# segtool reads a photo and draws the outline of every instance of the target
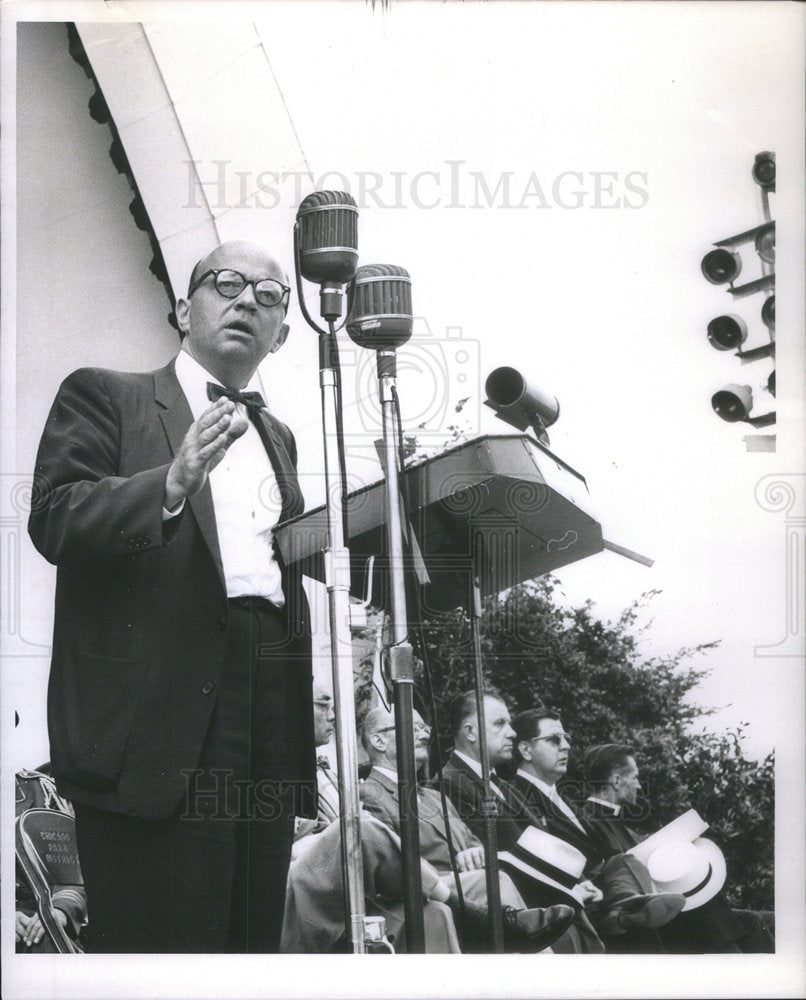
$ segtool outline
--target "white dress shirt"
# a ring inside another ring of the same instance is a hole
[[[266,598],[279,607],[285,603],[279,565],[275,557],[271,532],[281,515],[281,502],[273,468],[257,429],[249,419],[247,431],[230,445],[221,461],[209,474],[219,544],[228,598],[248,595]],[[176,361],[176,374],[195,421],[211,404],[207,396],[207,382],[221,383],[185,351],[180,351]],[[258,379],[254,376],[244,391],[260,391]],[[244,404],[236,404],[239,414],[248,420]]]
[[[592,795],[586,800],[606,807],[613,816],[618,816],[621,811],[621,806],[604,799]]]
[[[481,764],[466,754],[454,748],[453,752],[471,768],[478,778],[482,778],[481,768]],[[491,768],[491,779],[490,783],[492,791],[504,802],[506,798],[500,788],[496,785],[492,779],[495,772]]]
[[[586,833],[584,828],[568,803],[560,796],[555,784],[549,785],[531,773],[523,769],[519,768],[517,774],[529,781],[545,794],[579,829],[581,832]]]

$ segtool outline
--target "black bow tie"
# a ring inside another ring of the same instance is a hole
[[[265,408],[265,402],[262,396],[259,392],[248,392],[244,393],[224,387],[215,383],[207,382],[207,393],[208,399],[214,402],[220,398],[225,397],[237,403],[241,403],[246,406],[249,410],[257,410]]]
[[[317,756],[317,765],[320,769],[325,770],[329,770],[331,765],[327,757],[323,756]]]

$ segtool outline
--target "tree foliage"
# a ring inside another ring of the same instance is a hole
[[[513,713],[542,703],[557,709],[574,741],[565,792],[572,800],[586,797],[581,764],[585,748],[603,742],[623,742],[635,748],[641,769],[644,798],[632,822],[650,832],[693,806],[711,826],[710,834],[719,842],[727,858],[729,877],[726,891],[734,905],[773,910],[774,768],[772,755],[760,763],[744,758],[741,728],[717,734],[695,730],[693,723],[714,711],[700,706],[689,697],[709,671],[688,664],[717,643],[708,643],[681,649],[669,657],[642,657],[638,643],[649,625],[638,626],[639,616],[655,592],[648,592],[609,624],[597,619],[592,601],[572,610],[560,606],[557,580],[548,575],[486,600],[481,621],[481,645],[486,683],[500,691]],[[473,661],[470,628],[466,613],[457,611],[426,620],[421,639],[436,696],[438,724],[445,718],[445,708],[453,696],[472,687]],[[451,746],[450,733],[440,731],[442,747]]]

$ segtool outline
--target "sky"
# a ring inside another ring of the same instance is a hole
[[[602,523],[605,538],[655,559],[651,570],[606,551],[557,572],[569,605],[592,599],[603,619],[612,619],[646,590],[660,590],[639,621],[653,621],[640,646],[648,657],[718,639],[719,648],[687,662],[711,671],[694,695],[700,704],[720,709],[702,724],[718,729],[748,723],[746,749],[751,756],[766,755],[792,722],[791,707],[803,693],[798,657],[765,654],[787,636],[786,514],[763,506],[770,477],[802,471],[803,351],[794,335],[798,285],[785,280],[802,265],[796,231],[779,233],[779,344],[778,401],[765,390],[772,359],[742,366],[732,353],[716,352],[705,339],[707,322],[723,312],[739,313],[748,323],[747,349],[767,342],[759,294],[734,303],[724,288],[704,281],[699,262],[712,243],[761,223],[760,190],[750,175],[756,152],[776,150],[782,182],[770,205],[802,205],[800,133],[802,40],[780,4],[400,4],[385,12],[360,5],[274,6],[260,34],[312,174],[305,188],[349,189],[359,203],[360,261],[402,263],[412,274],[416,334],[399,356],[403,425],[426,445],[444,442],[446,422],[462,423],[468,435],[508,431],[482,404],[484,380],[492,369],[508,364],[561,401],[560,419],[551,430],[552,449],[586,477],[591,495],[582,506]],[[378,478],[370,446],[377,420],[371,361],[344,337],[348,469],[354,483]],[[763,431],[721,421],[711,410],[710,395],[730,382],[752,386],[756,415],[778,409],[779,426]],[[311,392],[308,424],[296,407],[294,428],[314,453],[320,411]],[[747,453],[743,437],[777,430],[777,453]],[[745,246],[742,281],[760,275],[758,258]],[[803,649],[803,630],[784,650]],[[288,38],[301,38],[306,60]],[[452,408],[470,396],[460,417]]]

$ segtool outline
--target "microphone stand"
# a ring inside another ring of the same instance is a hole
[[[377,369],[382,417],[385,482],[385,512],[393,643],[390,650],[390,669],[393,691],[400,818],[400,830],[404,888],[404,906],[407,953],[425,953],[415,753],[413,719],[414,667],[413,649],[408,641],[408,624],[406,607],[402,517],[398,468],[398,446],[399,428],[396,401],[396,354],[394,349],[378,349],[377,354]]]
[[[350,555],[345,541],[344,518],[345,484],[343,480],[341,454],[339,369],[334,324],[341,312],[341,289],[323,284],[321,294],[322,316],[328,323],[328,330],[323,330],[311,318],[303,297],[297,227],[294,231],[295,268],[299,303],[306,321],[319,335],[319,362],[325,468],[327,518],[327,547],[323,550],[329,611],[330,640],[336,728],[336,742],[340,808],[341,854],[346,930],[354,954],[365,954],[367,933],[360,829],[354,683],[349,601],[350,587]]]
[[[484,677],[479,623],[482,611],[480,586],[477,562],[474,558],[472,566],[472,581],[468,604],[468,608],[473,648],[474,672],[474,683],[478,728],[480,763],[483,794],[482,810],[483,824],[483,843],[485,854],[485,873],[488,907],[488,923],[493,951],[499,954],[504,952],[504,944],[497,848],[497,835],[496,818],[498,809],[491,785],[489,752],[487,740],[484,698]]]

